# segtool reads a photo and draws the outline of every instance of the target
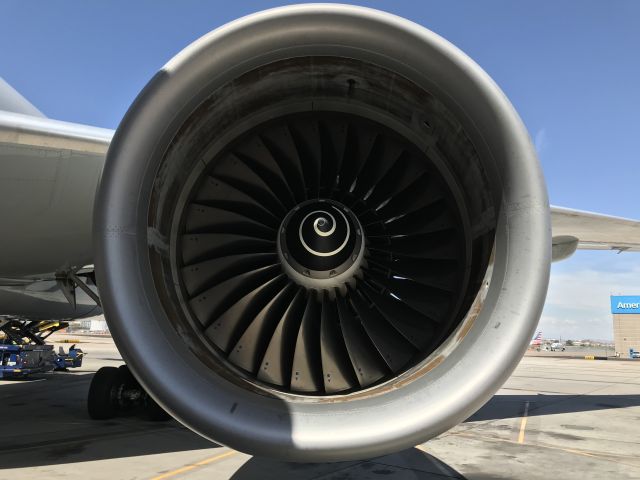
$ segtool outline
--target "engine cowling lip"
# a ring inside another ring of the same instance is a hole
[[[456,49],[434,35],[408,22],[366,9],[331,6],[309,6],[278,9],[241,20],[206,37],[187,50],[167,68],[174,76],[182,60],[188,63],[202,57],[208,46],[239,30],[279,29],[281,22],[291,22],[293,16],[323,25],[329,17],[367,25],[369,29],[380,27],[410,30],[422,40],[424,47],[441,49],[456,58],[479,85],[495,110],[514,123],[502,127],[511,133],[512,155],[518,158],[521,169],[507,168],[502,177],[505,189],[496,244],[496,269],[500,270],[490,286],[486,304],[495,306],[491,323],[485,307],[462,343],[469,343],[491,327],[496,330],[495,340],[506,337],[504,323],[510,316],[513,330],[518,323],[520,329],[514,347],[497,353],[493,364],[513,366],[535,326],[546,288],[550,243],[548,209],[542,177],[526,132],[514,111],[490,79]],[[148,120],[157,116],[157,108],[176,111],[186,103],[176,95],[171,108],[161,101],[153,106],[165,88],[186,89],[186,84],[169,78],[166,72],[156,77],[137,100],[114,138],[97,203],[96,218],[96,246],[99,284],[108,316],[121,319],[111,326],[119,346],[144,384],[176,391],[180,383],[177,379],[168,379],[169,372],[150,368],[148,355],[159,363],[166,354],[165,348],[183,354],[181,346],[171,346],[164,332],[148,332],[141,326],[162,311],[148,281],[149,267],[141,253],[147,250],[146,214],[149,183],[139,186],[157,164],[157,141],[171,126],[163,125],[148,130]],[[334,432],[328,439],[295,429],[303,422],[313,422],[312,412],[288,413],[297,417],[289,436],[269,432],[258,426],[249,439],[237,436],[233,423],[240,417],[219,418],[218,440],[236,445],[243,440],[249,452],[298,460],[314,460],[360,458],[414,445],[424,435],[432,436],[456,423],[490,396],[511,369],[506,369],[479,376],[485,387],[474,384],[477,400],[469,401],[461,387],[444,416],[444,411],[425,428],[419,421],[393,426],[383,434],[374,430],[346,433],[342,438]],[[200,411],[191,411],[174,398],[166,404],[188,424],[197,425]],[[428,400],[415,382],[409,397],[396,398],[404,408]],[[531,291],[523,314],[513,313],[510,303],[518,300],[518,295],[527,290]],[[157,347],[137,350],[139,335],[148,335],[147,344]],[[444,362],[473,365],[472,358],[462,359],[450,356]],[[126,321],[135,313],[141,316],[140,324],[127,326]],[[137,262],[143,275],[128,273],[131,262]],[[384,35],[375,34],[367,39],[381,46]],[[278,411],[280,406],[259,404],[262,409]],[[173,374],[181,363],[166,365]],[[467,347],[469,352],[478,352],[478,344]],[[380,412],[369,411],[370,418],[379,418]],[[128,173],[126,185],[122,184],[123,172]],[[363,404],[362,408],[375,410],[376,406]],[[329,31],[325,41],[336,39]],[[448,374],[441,369],[439,381]],[[238,393],[231,388],[228,399]],[[252,402],[248,397],[241,409]],[[504,326],[500,332],[500,317]],[[510,287],[502,292],[503,284]]]

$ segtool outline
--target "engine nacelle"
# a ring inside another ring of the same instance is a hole
[[[125,115],[110,147],[95,210],[96,269],[103,307],[119,349],[132,370],[157,401],[183,423],[207,438],[245,452],[297,461],[331,461],[366,458],[413,446],[437,435],[466,419],[490,398],[516,367],[538,322],[547,290],[551,247],[549,210],[545,184],[528,133],[508,100],[486,73],[453,45],[410,21],[370,9],[335,5],[309,5],[278,8],[237,20],[202,37],[170,61],[148,84]]]

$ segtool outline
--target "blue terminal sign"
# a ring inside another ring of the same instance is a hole
[[[611,296],[611,312],[614,314],[640,314],[640,294],[635,296]]]

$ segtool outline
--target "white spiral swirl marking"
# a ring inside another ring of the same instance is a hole
[[[344,242],[336,249],[330,252],[319,252],[308,246],[303,237],[302,233],[302,229],[305,222],[309,217],[315,214],[321,214],[330,216],[333,223],[332,228],[327,232],[321,232],[317,226],[317,222],[321,219],[317,218],[314,222],[314,229],[316,233],[322,236],[328,236],[334,233],[336,226],[336,221],[334,216],[330,213],[326,211],[316,210],[311,212],[305,216],[300,224],[299,231],[299,239],[304,248],[310,253],[316,256],[327,257],[335,255],[341,251],[347,244],[350,237],[350,225],[345,215],[336,207],[331,207],[334,209],[341,215],[346,225],[346,234]]]

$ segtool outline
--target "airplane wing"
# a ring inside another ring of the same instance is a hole
[[[93,262],[91,235],[93,200],[113,131],[104,129],[49,119],[0,77],[0,253],[0,318],[40,320],[64,320],[99,314],[100,310],[92,299],[79,291],[76,297],[69,288],[62,290],[61,285],[75,285],[67,279],[69,272],[87,274],[80,268]]]
[[[578,249],[597,250],[640,251],[640,221],[583,211],[551,206],[553,245],[553,260],[558,261],[569,257]]]
[[[0,286],[4,283],[1,278],[51,278],[53,274],[93,263],[91,235],[93,200],[102,170],[105,157],[113,131],[18,113],[0,110],[0,217],[2,221],[2,234],[0,238]]]

